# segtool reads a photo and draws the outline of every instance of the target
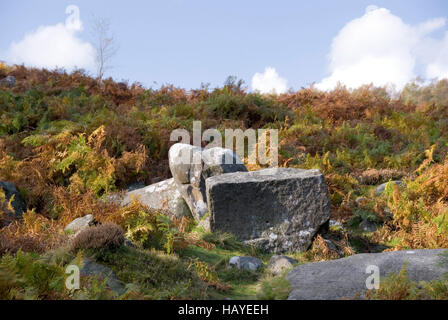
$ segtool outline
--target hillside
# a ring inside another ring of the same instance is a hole
[[[339,87],[327,93],[311,87],[279,95],[263,95],[247,92],[242,82],[230,77],[222,88],[204,88],[188,91],[168,85],[156,90],[107,79],[102,84],[80,71],[70,73],[1,65],[0,78],[15,76],[15,86],[0,86],[0,181],[10,182],[16,186],[26,205],[26,211],[20,220],[13,214],[4,193],[0,193],[0,299],[93,299],[114,297],[109,287],[92,277],[83,278],[84,290],[73,292],[64,288],[66,263],[87,257],[112,269],[120,281],[127,284],[123,299],[287,298],[289,290],[284,274],[273,276],[267,271],[229,270],[226,265],[233,255],[252,255],[266,263],[273,256],[243,244],[228,234],[205,232],[190,219],[169,219],[134,200],[127,208],[104,200],[112,193],[124,192],[132,185],[147,185],[171,177],[167,152],[174,143],[169,138],[173,130],[182,128],[191,131],[194,119],[202,121],[202,129],[274,128],[279,130],[279,163],[281,167],[318,169],[324,174],[331,200],[331,218],[329,230],[316,238],[307,252],[288,254],[300,263],[328,260],[356,254],[407,249],[448,248],[448,81],[444,80],[426,85],[408,84],[398,97],[391,97],[384,88],[366,86],[352,91]],[[90,236],[99,242],[78,240],[75,244],[64,229],[70,222],[91,213],[100,225]],[[448,298],[447,285],[438,283],[429,288],[421,288],[418,297]],[[389,291],[383,290],[373,297],[402,299],[410,297],[412,290],[395,292],[392,279]],[[376,187],[391,180],[402,181],[402,185],[388,184],[383,193],[375,192]],[[124,235],[136,246],[122,246]],[[263,166],[246,165],[250,171]]]

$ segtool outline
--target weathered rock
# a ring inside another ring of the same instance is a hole
[[[363,231],[368,232],[375,232],[377,230],[377,226],[372,222],[368,220],[363,220],[360,224],[359,226]]]
[[[130,192],[135,190],[140,189],[145,187],[145,184],[141,182],[136,182],[129,184],[126,189],[127,192]]]
[[[124,246],[129,247],[135,248],[137,247],[132,241],[127,238],[125,238],[123,244]]]
[[[232,173],[211,177],[206,180],[206,188],[210,217],[210,223],[212,231],[218,230],[231,233],[241,240],[267,251],[273,252],[304,251],[310,246],[314,236],[321,226],[328,222],[330,215],[330,201],[324,177],[319,170],[308,170],[288,168],[266,169],[257,171]]]
[[[329,228],[333,228],[337,230],[343,230],[344,228],[343,224],[340,222],[339,221],[330,219],[329,222]]]
[[[337,247],[332,241],[327,239],[323,239],[329,250],[339,253],[339,251]]]
[[[256,271],[261,268],[263,264],[259,259],[255,257],[241,256],[233,256],[229,261],[229,268],[243,269],[245,270]]]
[[[78,218],[74,220],[69,224],[65,227],[64,231],[67,232],[74,234],[96,224],[96,222],[93,215],[92,214],[88,214],[88,215]]]
[[[289,299],[295,300],[310,299],[316,299],[331,300],[348,298],[353,299],[358,295],[362,296],[367,290],[366,283],[367,278],[372,275],[372,272],[367,272],[366,268],[371,265],[379,267],[380,277],[384,277],[393,272],[398,273],[406,262],[408,262],[407,270],[409,278],[414,281],[429,281],[443,278],[444,273],[448,271],[446,268],[439,265],[442,259],[439,255],[445,251],[444,249],[423,249],[419,250],[358,254],[345,258],[321,262],[310,263],[299,265],[289,272],[286,278],[291,284],[292,291],[290,292]]]
[[[5,195],[5,198],[6,202],[10,202],[11,197],[15,196],[11,204],[13,209],[14,209],[14,212],[7,212],[11,214],[16,218],[18,218],[22,217],[23,212],[26,211],[26,206],[23,200],[21,195],[13,184],[9,182],[1,181],[0,182],[0,187],[3,191]]]
[[[98,263],[88,258],[82,258],[82,267],[80,268],[80,272],[82,276],[92,276],[97,277],[104,281],[107,279],[107,285],[111,291],[113,291],[118,297],[126,292],[125,288],[121,281],[119,280],[113,270],[108,267]]]
[[[375,195],[378,196],[382,194],[384,192],[386,187],[388,183],[392,183],[398,186],[401,186],[406,187],[406,185],[403,181],[399,180],[395,181],[392,181],[384,183],[376,187],[375,191]]]
[[[10,87],[9,88],[16,86],[16,78],[13,76],[10,75],[0,80],[0,86]]]
[[[153,209],[164,211],[168,216],[180,218],[186,216],[191,216],[190,211],[179,190],[178,190],[173,178],[172,178],[145,187],[128,192],[120,199],[120,204],[124,206],[128,205],[134,198],[139,200],[143,204]]]
[[[169,151],[169,164],[171,172],[178,189],[182,195],[196,220],[200,221],[203,216],[208,212],[205,189],[205,180],[212,176],[228,173],[242,171],[247,171],[247,169],[235,153],[230,150],[217,147],[206,149],[186,144],[178,143],[172,146]]]
[[[364,202],[365,203],[367,200],[367,198],[363,197],[359,197],[357,198],[356,198],[355,202],[357,205],[358,206],[362,206]]]
[[[286,270],[293,268],[294,264],[296,264],[298,261],[292,258],[286,256],[280,255],[275,255],[273,256],[272,256],[268,264],[267,269],[274,275],[278,275],[282,273]]]

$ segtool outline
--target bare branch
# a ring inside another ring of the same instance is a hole
[[[100,82],[103,78],[105,71],[111,68],[109,63],[112,58],[117,52],[119,48],[112,34],[110,34],[110,23],[107,19],[101,18],[95,18],[93,22],[91,33],[93,40],[96,52],[97,78]]]

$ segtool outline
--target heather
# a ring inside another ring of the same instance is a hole
[[[150,89],[140,85],[106,79],[100,83],[82,71],[45,70],[1,65],[0,79],[10,74],[18,80],[13,88],[0,88],[0,180],[12,182],[19,190],[28,206],[23,218],[9,223],[10,204],[0,195],[0,219],[6,223],[0,230],[0,298],[77,298],[63,289],[63,263],[76,258],[78,251],[91,256],[111,267],[120,279],[136,285],[125,298],[186,298],[190,289],[193,298],[254,297],[276,297],[277,290],[284,297],[284,281],[267,277],[265,273],[239,272],[237,276],[226,269],[227,260],[237,253],[254,255],[266,262],[270,257],[239,242],[230,235],[205,233],[188,219],[171,220],[162,214],[134,202],[123,208],[104,200],[112,193],[124,191],[130,184],[140,182],[148,186],[153,180],[170,178],[167,153],[171,145],[170,134],[174,129],[186,129],[191,132],[194,120],[201,120],[203,129],[274,128],[279,130],[279,164],[284,167],[319,168],[325,175],[332,203],[332,219],[341,223],[344,228],[330,227],[329,236],[342,255],[373,251],[379,244],[387,250],[448,247],[448,161],[447,154],[448,132],[448,80],[443,80],[425,85],[410,83],[398,94],[391,94],[384,88],[366,86],[353,90],[340,86],[326,93],[311,87],[279,95],[263,95],[246,91],[244,83],[230,76],[220,88],[203,87],[190,91],[172,86]],[[103,225],[78,236],[72,245],[63,229],[71,220],[91,213]],[[292,254],[301,262],[333,259],[340,257],[319,235],[310,249],[302,254]],[[110,297],[100,283],[89,282],[87,297]],[[389,183],[382,195],[374,195],[375,185],[399,179],[406,183],[402,188]],[[375,232],[364,232],[359,224],[367,219],[378,227]],[[122,245],[124,235],[139,247],[127,248]],[[407,298],[414,285],[408,284],[402,296]],[[172,279],[189,279],[174,287]],[[386,290],[379,297],[395,297]],[[63,259],[56,254],[57,250],[64,250]],[[161,270],[168,267],[170,272],[163,276]],[[41,276],[40,280],[30,276],[36,272]],[[256,170],[262,166],[247,166]],[[399,281],[392,277],[390,283]]]

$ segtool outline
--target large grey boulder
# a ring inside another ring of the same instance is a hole
[[[308,170],[288,168],[280,168],[278,169],[266,169],[257,171],[230,173],[211,177],[206,180],[206,188],[207,198],[210,215],[210,224],[212,232],[218,230],[234,234],[238,238],[264,250],[277,253],[293,251],[305,251],[311,244],[313,238],[319,228],[330,219],[330,201],[324,177],[319,170]]]
[[[177,143],[172,146],[169,151],[169,166],[177,187],[189,207],[194,218],[199,221],[205,216],[208,211],[205,189],[205,180],[209,177],[227,173],[242,171],[247,171],[247,169],[237,155],[231,150],[218,147],[205,149],[187,144]]]
[[[13,209],[14,209],[14,212],[6,212],[12,214],[15,218],[19,218],[22,217],[23,212],[26,211],[26,206],[24,201],[23,200],[21,195],[14,185],[15,184],[9,183],[11,182],[0,181],[0,187],[4,193],[5,195],[5,202],[9,202],[11,198],[11,197],[15,196],[11,204]]]
[[[127,192],[120,200],[120,204],[124,206],[128,205],[134,199],[138,199],[143,204],[150,208],[157,210],[160,210],[169,216],[178,218],[191,216],[190,211],[180,192],[178,190],[173,178],[172,178],[148,186]]]
[[[293,300],[312,299],[319,299],[330,300],[343,299],[347,298],[352,299],[359,295],[361,298],[367,290],[366,281],[368,277],[372,275],[372,271],[367,271],[367,266],[378,266],[381,279],[391,273],[398,273],[406,262],[408,262],[407,270],[409,278],[414,281],[428,281],[441,279],[448,269],[439,265],[443,258],[439,255],[445,251],[444,249],[421,249],[419,250],[397,251],[389,252],[358,254],[345,258],[334,260],[304,264],[298,266],[288,273],[286,279],[290,282],[292,290],[288,298]],[[448,266],[447,262],[444,266]]]

